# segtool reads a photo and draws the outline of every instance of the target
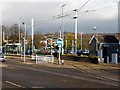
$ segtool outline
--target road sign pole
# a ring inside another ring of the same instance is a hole
[[[25,37],[24,39],[24,64],[25,62]]]
[[[61,53],[61,49],[63,41],[60,37],[57,41],[57,44],[59,48],[59,53],[58,64],[59,66],[61,59],[60,55]]]
[[[51,40],[51,58],[52,56],[52,38]]]
[[[60,58],[61,48],[59,44],[59,54],[58,65],[60,65],[61,57]]]

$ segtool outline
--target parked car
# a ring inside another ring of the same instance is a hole
[[[85,55],[89,56],[89,51],[87,50],[78,50],[77,53],[78,56]]]
[[[5,62],[6,61],[6,57],[1,51],[0,53],[0,61]]]
[[[73,54],[74,52],[75,51],[70,51],[70,54]]]

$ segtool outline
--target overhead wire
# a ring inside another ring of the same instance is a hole
[[[62,18],[62,15],[59,14],[59,15],[54,16],[49,19],[50,18],[46,19],[43,19],[43,22],[41,19],[41,22],[35,22],[35,27],[37,25],[49,23],[51,22]],[[87,10],[79,13],[79,12],[78,13],[78,15],[91,12],[95,12],[100,10],[110,8],[117,7],[117,5],[113,5],[115,6],[110,6],[96,9],[91,10]],[[64,17],[69,17],[73,15],[75,13],[71,11],[67,11],[69,12],[65,12],[63,16]],[[78,9],[78,11],[80,11],[90,0],[89,0],[85,2],[85,4],[81,5],[83,6]],[[31,27],[31,26],[30,25],[30,27]]]
[[[87,6],[86,5],[90,0],[86,1],[78,10],[78,13],[83,7]]]
[[[58,16],[54,18],[59,19],[61,19],[59,18],[65,17],[70,15],[70,12],[74,13],[71,11],[64,13],[66,15],[62,16],[62,14],[60,15],[56,15]],[[84,6],[85,8],[86,4],[91,0],[87,0],[78,10],[78,13]],[[53,19],[49,20],[51,21],[55,20]]]

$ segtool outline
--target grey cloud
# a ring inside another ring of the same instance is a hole
[[[18,22],[17,18],[20,16],[21,18],[22,16],[21,21],[26,21],[28,26],[27,28],[29,32],[30,35],[31,33],[31,18],[34,18],[35,22],[36,24],[36,22],[41,23],[36,25],[35,26],[35,32],[54,32],[58,32],[61,25],[61,19],[60,19],[46,23],[40,24],[45,20],[50,19],[59,14],[61,14],[61,9],[60,5],[64,3],[62,2],[26,2],[12,3],[7,2],[9,3],[4,3],[3,12],[3,24],[7,25],[11,25]],[[81,32],[91,33],[91,31],[92,27],[97,26],[100,30],[102,32],[113,32],[113,28],[115,33],[116,31],[117,33],[117,13],[110,9],[109,11],[102,10],[97,12],[89,13],[82,14],[78,16],[78,31]],[[117,0],[106,0],[108,1],[100,0],[91,0],[88,4],[83,10],[84,11],[90,9],[90,10],[100,8],[106,6],[108,6],[115,5],[115,1]],[[65,30],[67,31],[74,32],[74,21],[72,18],[74,14],[73,15],[69,17],[65,17],[64,20]],[[72,11],[75,7],[80,8],[83,3],[79,3],[81,2],[78,0],[77,1],[73,3],[69,2],[66,2],[66,7],[64,8],[64,12]],[[106,13],[106,14],[103,12],[108,12],[111,14]],[[104,18],[101,18],[102,15],[104,15]],[[80,1],[83,2],[83,1],[84,0]],[[104,4],[107,3],[106,5]]]

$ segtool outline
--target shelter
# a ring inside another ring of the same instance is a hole
[[[119,41],[115,35],[105,35],[101,37],[100,35],[98,38],[95,36],[92,37],[89,43],[89,48],[91,57],[92,56],[101,56],[99,57],[104,58],[104,61],[105,63],[109,62],[113,62],[113,58],[115,60],[116,57],[117,59],[117,63],[119,60],[118,61],[119,57]]]

